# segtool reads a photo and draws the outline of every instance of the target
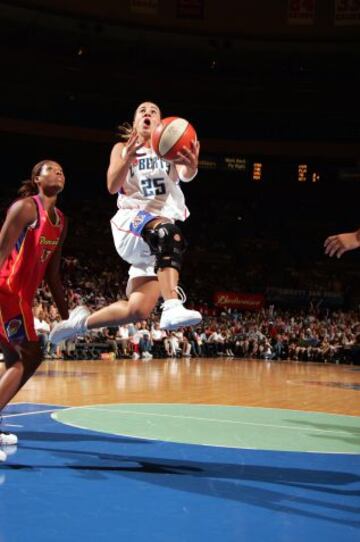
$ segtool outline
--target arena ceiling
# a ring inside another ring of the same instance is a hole
[[[326,16],[311,28],[290,27],[277,11],[285,3],[263,1],[240,3],[223,2],[222,18],[216,17],[215,2],[205,2],[207,16],[201,20],[176,18],[176,2],[154,2],[158,10],[155,17],[131,11],[134,2],[96,1],[24,0],[0,3],[0,67],[2,75],[0,116],[112,130],[117,121],[125,120],[138,101],[148,98],[159,102],[166,114],[188,115],[202,127],[207,137],[218,137],[220,132],[231,138],[255,137],[277,139],[289,137],[357,141],[360,133],[360,115],[358,106],[360,51],[359,27],[339,28],[326,23]],[[330,5],[320,0],[319,6]],[[263,17],[258,17],[260,7]]]

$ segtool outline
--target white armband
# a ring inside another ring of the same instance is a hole
[[[185,182],[189,182],[193,180],[197,174],[198,172],[198,167],[195,171],[195,173],[190,177],[189,178],[184,176],[182,172],[182,168],[179,172],[178,170],[178,177],[179,177],[181,181]]]

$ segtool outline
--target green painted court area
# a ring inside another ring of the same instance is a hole
[[[348,416],[280,409],[230,406],[187,404],[160,404],[146,403],[132,404],[109,404],[70,408],[52,413],[52,417],[59,422],[81,428],[119,435],[182,443],[265,450],[360,454],[360,417]]]

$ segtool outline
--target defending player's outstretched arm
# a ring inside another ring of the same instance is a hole
[[[326,239],[324,244],[325,248],[325,254],[329,255],[330,257],[335,256],[339,258],[346,252],[360,247],[360,229],[353,232],[339,234],[331,236]]]

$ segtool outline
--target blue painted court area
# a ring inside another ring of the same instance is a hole
[[[9,429],[19,434],[20,444],[0,467],[0,542],[55,541],[87,540],[92,541],[211,541],[300,542],[316,540],[356,542],[360,536],[360,456],[355,454],[335,454],[269,451],[175,443],[120,436],[80,429],[59,423],[51,418],[51,412],[62,408],[55,405],[17,404],[9,407],[4,413]]]

